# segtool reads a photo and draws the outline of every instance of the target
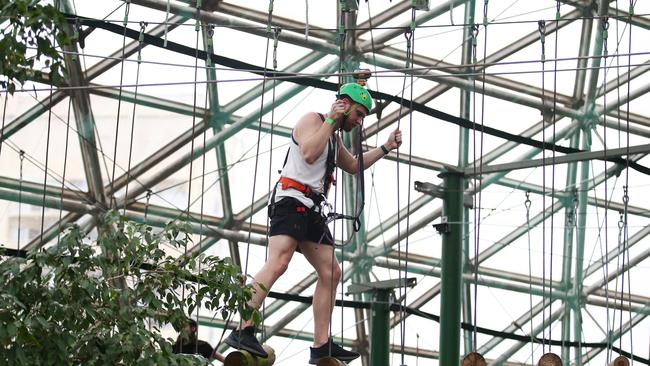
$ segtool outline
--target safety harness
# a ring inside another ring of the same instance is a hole
[[[326,168],[323,178],[323,193],[319,193],[312,190],[309,186],[288,177],[281,176],[272,193],[271,202],[269,206],[269,218],[277,213],[276,208],[275,196],[278,185],[282,190],[290,189],[294,189],[304,194],[307,198],[311,199],[314,204],[310,210],[318,213],[324,216],[325,215],[322,209],[323,203],[326,203],[326,197],[332,184],[336,184],[334,176],[334,172],[336,165],[336,150],[337,140],[335,135],[331,135],[328,141],[327,148]],[[289,154],[289,148],[284,160],[283,168],[286,166]],[[296,207],[297,212],[305,212],[304,207]],[[323,114],[318,113],[320,119],[324,122],[325,118]],[[297,146],[299,144],[294,140]]]

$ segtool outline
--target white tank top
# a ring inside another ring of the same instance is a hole
[[[333,134],[329,140],[323,151],[313,164],[306,163],[302,156],[299,146],[292,133],[291,141],[285,165],[282,170],[281,175],[294,180],[310,187],[313,192],[324,193],[324,178],[326,169],[328,150],[331,143],[334,148],[334,156],[335,162],[337,153],[336,144],[337,139]],[[300,191],[291,188],[283,190],[280,185],[276,182],[275,191],[275,201],[270,203],[277,202],[286,197],[292,197],[298,200],[310,209],[315,204]],[[273,199],[273,194],[271,194],[270,201]]]

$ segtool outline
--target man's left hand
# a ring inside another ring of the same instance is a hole
[[[398,129],[397,129],[390,133],[388,140],[384,146],[391,151],[400,147],[402,143],[402,132]]]

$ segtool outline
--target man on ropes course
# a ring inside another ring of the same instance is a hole
[[[327,204],[326,199],[333,177],[334,170],[337,165],[347,173],[356,174],[369,167],[402,143],[401,131],[397,129],[392,132],[384,145],[364,153],[361,161],[346,149],[337,130],[349,132],[362,125],[364,119],[372,110],[372,100],[368,90],[356,83],[349,83],[342,86],[329,112],[325,115],[313,112],[304,115],[298,122],[292,132],[292,139],[279,180],[272,193],[269,202],[270,229],[267,261],[254,278],[254,293],[249,305],[259,308],[276,280],[285,272],[295,251],[302,253],[316,271],[318,278],[313,298],[314,338],[309,363],[316,364],[320,358],[330,356],[346,363],[360,357],[359,353],[346,350],[332,340],[329,335],[329,326],[335,301],[336,289],[341,277],[341,269],[334,253],[334,240],[329,230],[323,208]],[[268,356],[256,338],[252,320],[240,324],[224,341],[234,348],[246,350],[260,357]]]

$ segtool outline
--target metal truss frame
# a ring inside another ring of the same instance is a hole
[[[601,282],[586,286],[583,281],[623,253],[620,245],[590,265],[584,267],[585,223],[588,210],[599,208],[626,212],[641,218],[650,218],[646,209],[593,198],[588,193],[626,169],[616,163],[598,177],[592,177],[588,160],[603,156],[603,151],[590,151],[595,128],[610,119],[629,116],[630,134],[650,138],[650,115],[627,113],[623,106],[650,90],[650,84],[641,85],[623,98],[599,105],[598,98],[650,72],[650,59],[604,84],[599,82],[604,41],[601,30],[605,17],[616,17],[632,26],[650,30],[650,19],[613,8],[608,0],[562,0],[563,13],[559,21],[548,24],[547,35],[577,21],[582,24],[573,95],[565,95],[501,76],[481,74],[482,68],[491,66],[540,41],[539,31],[527,34],[475,63],[473,70],[479,72],[473,78],[465,74],[472,68],[470,25],[464,28],[460,61],[456,64],[416,53],[412,56],[414,69],[404,71],[404,77],[413,76],[435,82],[436,86],[413,97],[415,102],[426,104],[455,88],[460,91],[459,117],[469,119],[473,99],[483,95],[545,112],[549,105],[541,97],[555,95],[554,120],[534,122],[519,135],[532,138],[565,117],[572,122],[546,142],[570,139],[572,148],[580,146],[584,153],[564,156],[556,162],[566,163],[566,185],[553,191],[545,186],[506,177],[510,170],[550,164],[548,159],[533,160],[541,151],[532,147],[509,164],[488,165],[519,144],[507,140],[475,161],[469,161],[470,131],[460,127],[457,165],[452,165],[421,156],[392,153],[386,158],[436,172],[452,167],[470,173],[481,171],[480,184],[466,184],[465,195],[470,198],[494,184],[550,198],[551,204],[480,253],[476,259],[470,256],[469,234],[464,240],[463,295],[463,322],[472,324],[472,286],[476,285],[533,295],[543,299],[501,330],[507,333],[516,332],[533,317],[535,337],[559,323],[563,340],[583,340],[581,322],[589,307],[621,309],[632,314],[623,328],[608,336],[609,343],[622,336],[650,314],[650,298],[645,294],[614,293],[607,285],[650,257],[650,250],[645,249]],[[243,129],[252,128],[259,117],[293,98],[306,87],[292,84],[259,111],[241,115],[241,109],[270,89],[260,83],[223,106],[219,102],[218,82],[209,86],[209,109],[139,93],[136,98],[133,93],[109,87],[56,91],[4,127],[1,138],[7,139],[61,101],[72,98],[88,187],[88,192],[65,190],[54,186],[0,177],[0,199],[65,210],[69,213],[26,246],[26,250],[35,250],[53,239],[66,223],[82,223],[89,232],[113,200],[132,219],[158,226],[183,214],[181,210],[137,202],[139,196],[202,154],[215,154],[221,174],[219,181],[223,211],[221,218],[190,213],[192,230],[206,238],[188,252],[203,251],[221,239],[226,240],[233,260],[240,265],[240,246],[246,243],[266,245],[266,226],[246,223],[250,217],[264,208],[268,195],[260,197],[251,206],[234,213],[230,195],[231,178],[227,173],[228,161],[223,143]],[[199,119],[198,124],[108,184],[102,175],[97,154],[90,94],[129,102]],[[442,216],[442,204],[427,194],[414,197],[409,208],[393,213],[374,228],[357,233],[351,246],[337,252],[338,257],[358,263],[346,272],[344,282],[353,283],[368,281],[373,268],[398,269],[405,255],[394,249],[404,238],[430,225]],[[553,215],[558,215],[565,223],[562,277],[552,282],[490,267],[482,264]],[[132,4],[172,13],[167,31],[172,31],[181,22],[198,17],[203,24],[218,24],[266,38],[267,13],[215,0],[204,2],[204,10],[196,11],[194,1],[131,0]],[[401,36],[411,23],[405,23],[369,41],[369,21],[358,22],[354,12],[339,12],[348,30],[346,62],[352,67],[362,62],[385,69],[403,69],[408,53],[388,44]],[[312,50],[283,71],[298,73],[326,55],[338,57],[340,49],[336,32],[311,26],[308,40],[300,33],[307,25],[300,21],[274,16],[272,26],[287,29],[279,34],[279,41]],[[134,41],[110,54],[105,59],[84,71],[78,59],[66,55],[70,86],[98,85],[90,82],[137,52],[139,43]],[[414,26],[448,15],[456,8],[464,8],[464,24],[474,24],[479,0],[447,0],[427,11],[419,11]],[[281,319],[267,326],[266,337],[285,336],[309,339],[309,334],[289,329],[285,325],[309,307],[299,303]],[[406,272],[440,278],[440,257],[413,255],[409,257]],[[367,138],[380,133],[411,112],[403,107],[364,127]],[[411,1],[402,0],[372,18],[372,27],[379,27],[411,10]],[[488,354],[506,340],[497,336],[477,345],[468,330],[463,335],[465,353],[475,349]],[[581,365],[596,356],[600,351],[564,348],[561,355],[567,364]],[[213,132],[205,144],[162,165],[162,160],[186,146],[206,130]],[[511,357],[527,344],[514,341],[507,350],[490,361],[490,365],[522,364]],[[357,311],[356,336],[344,342],[364,348],[368,345],[363,311]],[[440,293],[440,283],[407,304],[418,309],[432,302]],[[636,162],[648,154],[648,144],[635,149],[619,149],[614,152]],[[650,232],[650,224],[630,235],[627,250],[642,243]],[[314,272],[297,283],[289,292],[299,295],[317,280]],[[262,120],[261,129],[286,137],[291,131]],[[438,359],[438,352],[406,348],[406,354]],[[267,306],[266,312],[269,316],[288,304],[286,300],[276,300]],[[395,233],[380,247],[367,246],[388,231]],[[324,73],[337,72],[339,59],[320,70]],[[406,214],[426,213],[406,227]],[[166,27],[159,24],[147,33],[161,37]],[[555,311],[541,323],[538,316],[555,304]],[[206,68],[207,80],[217,80],[215,69]],[[208,48],[210,35],[203,29],[203,47]],[[62,1],[64,12],[73,13],[69,2]],[[390,322],[395,328],[402,319],[399,313]],[[75,43],[64,50],[78,53]],[[221,322],[205,319],[201,320],[222,327]],[[130,189],[125,197],[121,189],[128,184]],[[469,219],[471,209],[466,207],[464,214]],[[392,345],[393,352],[399,352],[399,345]],[[365,353],[362,365],[370,363]]]

